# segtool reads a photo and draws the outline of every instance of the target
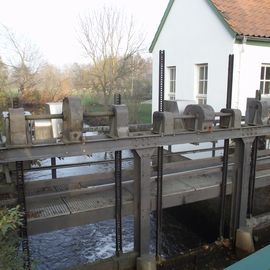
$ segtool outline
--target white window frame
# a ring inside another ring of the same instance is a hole
[[[201,64],[197,64],[195,68],[195,89],[196,97],[198,104],[207,104],[207,99],[208,81],[208,63],[205,63]],[[203,74],[201,74],[201,70],[203,70]],[[201,88],[202,85],[202,90]]]
[[[269,78],[266,78],[266,72],[268,69],[270,73],[270,63],[266,64],[268,63],[264,63],[261,65],[260,82],[260,89],[262,92],[262,94],[267,96],[270,95],[270,76]],[[269,86],[269,90],[267,92],[269,93],[266,93],[266,84],[268,84]]]
[[[169,86],[169,90],[168,94],[169,100],[175,100],[176,86],[176,66],[169,66],[167,67],[168,71],[169,78],[168,82],[169,82],[168,88]]]

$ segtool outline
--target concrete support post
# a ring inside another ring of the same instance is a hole
[[[151,166],[151,157],[154,151],[154,148],[150,148],[148,149],[141,149],[133,150],[134,156],[134,170],[135,174],[134,189],[134,217],[135,221],[134,228],[134,249],[139,255],[137,263],[137,270],[156,270],[155,261],[153,257],[149,256],[150,242],[150,208],[151,188],[150,184]]]
[[[249,138],[235,139],[236,148],[235,146],[235,163],[233,175],[233,184],[232,201],[231,222],[231,226],[230,234],[235,244],[235,247],[245,252],[249,253],[254,251],[252,236],[252,231],[249,230],[247,226],[247,213],[248,207],[249,187],[250,171],[251,157],[252,145],[255,138],[251,137]]]

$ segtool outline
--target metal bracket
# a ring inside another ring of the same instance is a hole
[[[254,98],[248,98],[247,101],[246,112],[245,119],[246,125],[264,125],[268,123],[268,106],[266,101],[260,101]]]
[[[76,142],[80,141],[82,140],[83,120],[83,109],[81,105],[81,101],[79,97],[71,96],[73,97],[66,97],[63,101],[63,139],[67,141]]]
[[[215,117],[215,113],[213,108],[209,105],[203,104],[204,105],[198,104],[194,105],[189,105],[185,108],[184,113],[184,115],[189,115],[194,117],[190,118],[184,119],[185,128],[188,130],[194,131],[207,132],[211,132],[213,129],[213,125]]]
[[[153,117],[153,133],[167,135],[174,134],[174,114],[170,112],[154,112]]]
[[[120,138],[127,137],[129,136],[128,117],[128,109],[126,105],[112,105],[112,109],[114,114],[115,115],[110,118],[110,136],[112,137],[116,137]]]
[[[9,110],[9,135],[8,142],[12,145],[26,145],[27,143],[27,130],[25,118],[24,109],[23,108],[19,108],[15,109],[11,108]]]
[[[220,127],[223,128],[241,128],[241,111],[237,109],[221,109],[221,113],[228,113],[231,115],[229,116],[220,116]]]

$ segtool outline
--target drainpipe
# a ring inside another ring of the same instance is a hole
[[[245,46],[247,41],[247,37],[245,36],[243,36],[242,41],[242,45],[239,53],[238,68],[237,72],[238,74],[238,79],[236,92],[237,92],[236,104],[236,108],[239,109],[239,103],[240,93],[241,79],[241,75],[242,59],[242,55],[244,54],[245,50]]]

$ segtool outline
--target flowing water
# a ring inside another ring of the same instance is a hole
[[[115,224],[114,219],[93,224],[70,228],[30,237],[30,243],[32,258],[38,270],[59,270],[91,262],[100,259],[104,259],[113,256],[115,252]],[[170,256],[183,252],[198,245],[204,241],[193,232],[182,224],[179,224],[179,220],[175,217],[164,211],[163,246],[163,256]],[[66,176],[110,171],[114,169],[114,163],[108,163],[106,164],[97,164],[88,166],[59,169],[57,171],[57,176],[62,177]],[[125,253],[133,250],[133,237],[134,233],[133,216],[123,218],[123,247]],[[83,162],[100,160],[104,160],[105,153],[100,153],[90,156],[66,158],[61,160],[57,159],[57,164],[63,164],[77,162]],[[48,171],[34,171],[26,173],[26,181],[48,179],[50,178],[52,172]],[[155,241],[155,217],[151,214],[151,252],[154,253]],[[132,168],[134,164],[130,161],[123,161],[123,169]],[[123,151],[123,158],[132,157],[131,153],[127,151]],[[40,162],[42,166],[50,165],[50,160],[44,160]],[[112,154],[108,153],[107,158],[109,159],[113,158]]]
[[[65,229],[49,233],[32,236],[30,238],[30,242],[32,258],[37,266],[37,270],[61,270],[70,267],[93,262],[99,259],[104,259],[115,255],[115,226],[114,219],[93,224],[83,226]],[[166,220],[166,224],[164,228],[163,243],[162,249],[164,257],[169,257],[188,250],[197,246],[203,242],[198,236],[176,220],[173,216],[167,215],[165,211],[164,219]],[[123,249],[125,253],[133,250],[133,216],[123,218]],[[151,243],[150,248],[153,255],[155,251],[155,219],[153,215],[151,217]]]

